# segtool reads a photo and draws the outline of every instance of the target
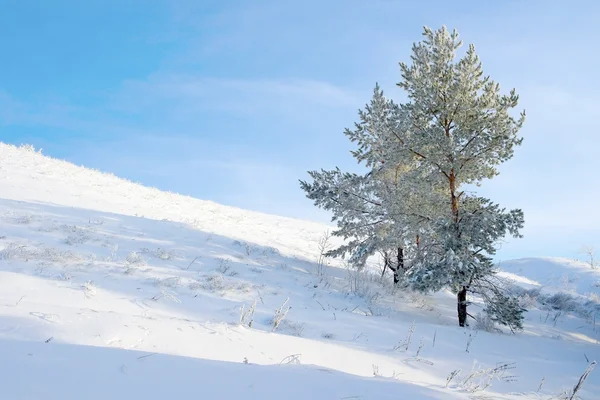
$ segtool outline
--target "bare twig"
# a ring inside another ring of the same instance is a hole
[[[185,269],[186,270],[188,270],[195,261],[199,258],[200,258],[200,256],[196,256],[198,257],[195,257]]]
[[[547,378],[543,377],[538,388],[536,392],[539,393],[541,390],[546,380],[546,379]]]
[[[138,360],[146,358],[157,354],[158,353],[151,353],[143,356],[141,356],[137,358]]]
[[[574,400],[577,393],[581,388],[583,384],[589,375],[595,367],[597,363],[596,361],[593,361],[587,368],[583,374],[580,378],[576,386],[574,387],[573,392],[569,400]]]
[[[289,301],[289,296],[275,312],[275,315],[273,319],[273,324],[272,331],[275,331],[279,326],[282,320],[285,318],[291,307],[289,305],[285,310],[284,308],[288,301]]]
[[[259,290],[258,289],[257,287],[256,290],[259,296],[259,298],[261,302],[261,304],[265,305],[264,304],[264,302],[261,294]]]
[[[292,354],[294,355],[290,355],[281,360],[279,364],[300,364],[300,360],[301,354]]]

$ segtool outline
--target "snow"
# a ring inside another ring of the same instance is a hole
[[[30,149],[0,144],[0,370],[2,399],[159,399],[189,396],[213,399],[255,398],[260,399],[549,399],[573,387],[591,360],[600,360],[600,322],[577,313],[550,309],[532,298],[523,333],[515,335],[459,328],[455,321],[455,301],[449,292],[427,297],[393,292],[387,279],[382,283],[376,275],[350,273],[335,259],[321,275],[316,265],[319,240],[330,226],[247,211],[161,191],[44,156]],[[555,259],[524,259],[501,263],[503,274],[520,286],[572,294],[583,304],[597,303],[599,273],[576,261]],[[593,400],[600,391],[600,371],[593,371],[579,393],[582,399]],[[273,318],[285,301],[290,309],[273,332]],[[483,370],[496,367],[501,362],[512,366],[503,376]],[[255,314],[240,323],[241,315],[255,303]],[[447,377],[458,368],[462,372],[447,385]],[[491,386],[477,392],[475,385],[490,381]],[[482,375],[468,378],[474,370]]]
[[[592,269],[589,264],[579,261],[561,258],[526,258],[501,263],[501,267],[504,273],[508,277],[513,277],[532,288],[538,288],[547,290],[564,291],[573,294],[582,294],[588,296],[592,294],[600,295],[600,268]]]

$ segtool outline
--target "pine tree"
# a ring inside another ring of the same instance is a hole
[[[450,287],[457,295],[459,325],[464,326],[466,322],[466,295],[469,291],[482,297],[492,318],[515,329],[520,329],[523,310],[507,299],[500,286],[490,279],[495,274],[492,258],[496,242],[507,234],[518,237],[523,224],[522,210],[506,211],[489,200],[465,192],[464,184],[477,184],[498,174],[497,166],[513,156],[514,147],[522,143],[517,134],[524,121],[524,112],[516,119],[509,113],[518,104],[518,97],[513,89],[508,95],[501,95],[499,85],[483,74],[482,66],[473,45],[469,46],[464,56],[456,61],[456,54],[462,44],[456,31],[450,32],[443,27],[435,31],[424,27],[424,40],[412,46],[411,66],[400,62],[402,79],[398,86],[406,91],[409,100],[401,105],[386,98],[377,84],[372,100],[359,114],[360,122],[344,133],[358,146],[352,155],[369,170],[365,175],[344,173],[338,169],[331,171],[309,172],[314,183],[301,182],[301,186],[317,206],[331,211],[339,229],[333,233],[349,240],[345,245],[332,251],[331,255],[349,256],[358,265],[363,265],[367,257],[377,251],[402,253],[403,281],[415,289],[428,293]],[[400,256],[395,270],[401,269]]]

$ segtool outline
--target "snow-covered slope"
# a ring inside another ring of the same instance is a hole
[[[575,295],[579,295],[590,298],[596,298],[600,297],[600,268],[591,268],[588,263],[568,259],[558,258],[525,258],[502,263],[500,266],[505,276],[516,280],[520,280],[520,284],[524,287],[555,292],[560,291]]]
[[[322,236],[327,227],[321,224],[254,212],[221,205],[210,201],[201,200],[148,187],[98,171],[80,167],[64,161],[46,157],[29,146],[18,148],[0,142],[0,175],[2,191],[1,197],[5,199],[52,204],[154,219],[183,222],[200,230],[243,240],[249,240],[260,245],[277,247],[283,254],[307,256],[305,242],[312,242]]]
[[[186,396],[207,399],[468,399],[551,398],[572,387],[592,359],[600,360],[600,321],[595,325],[594,314],[568,313],[541,304],[532,290],[523,295],[533,308],[527,315],[526,331],[517,335],[459,328],[455,323],[453,296],[443,293],[431,298],[396,292],[374,275],[357,275],[334,264],[322,270],[315,263],[325,225],[250,212],[147,188],[115,177],[48,158],[29,149],[0,144],[0,353],[1,399],[160,399]],[[504,263],[505,273],[527,289],[549,284],[547,279],[573,269],[571,262],[533,259]],[[596,399],[600,389],[600,370],[592,373],[579,393],[582,399]],[[566,288],[593,302],[593,284]],[[593,283],[598,275],[582,268],[578,275]],[[552,273],[539,267],[551,263]]]

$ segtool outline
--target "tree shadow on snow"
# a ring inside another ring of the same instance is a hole
[[[3,399],[54,400],[83,399],[92,400],[197,398],[202,399],[236,399],[245,398],[266,400],[347,399],[449,399],[454,398],[452,393],[396,381],[391,379],[367,378],[307,365],[259,365],[218,361],[103,347],[77,345],[50,341],[49,343],[0,339],[0,371],[3,381],[1,391]],[[6,321],[0,316],[0,321],[4,326]]]
[[[324,308],[321,317],[329,320],[345,313],[350,314],[357,305],[362,309],[367,309],[363,299],[355,298],[349,303],[348,294],[343,292],[341,280],[344,272],[336,268],[329,269],[331,279],[338,279],[339,284],[333,287],[325,284],[313,274],[316,264],[307,260],[283,255],[275,248],[199,230],[189,224],[39,203],[3,200],[0,203],[0,248],[5,270],[56,282],[58,287],[79,292],[79,306],[88,308],[101,307],[104,291],[126,295],[130,305],[118,305],[125,312],[141,314],[161,311],[197,321],[208,321],[216,314],[232,323],[240,322],[240,306],[248,307],[256,301],[255,328],[269,330],[274,313],[286,299],[293,310],[287,319],[302,318],[301,309]],[[295,326],[282,326],[279,332],[299,335],[300,323]],[[327,297],[328,303],[316,305],[320,297]],[[342,315],[340,324],[349,323]],[[308,314],[312,321],[316,315]]]

